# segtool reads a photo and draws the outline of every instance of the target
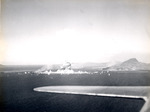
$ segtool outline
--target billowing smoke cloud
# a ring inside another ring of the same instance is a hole
[[[64,63],[61,67],[61,70],[71,70],[71,63],[69,62]]]

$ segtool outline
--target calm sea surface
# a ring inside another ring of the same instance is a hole
[[[86,74],[58,75],[39,75],[31,73],[25,74],[24,72],[22,73],[0,73],[0,112],[139,112],[145,102],[141,99],[132,99],[122,98],[100,97],[96,96],[76,95],[57,94],[45,93],[41,93],[33,91],[33,88],[42,86],[59,85],[87,85],[112,86],[150,86],[150,73],[148,72],[140,72],[142,73],[137,72],[133,73],[127,72],[122,73],[112,72],[110,76],[106,74],[105,73],[100,75],[99,73],[95,74]]]

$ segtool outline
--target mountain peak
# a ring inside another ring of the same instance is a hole
[[[125,61],[118,65],[115,65],[111,67],[110,66],[110,70],[124,70],[122,71],[126,70],[124,71],[128,70],[126,71],[133,70],[149,70],[150,68],[150,66],[148,64],[139,62],[136,58],[130,58],[132,59],[127,59],[129,60]]]
[[[132,65],[133,66],[139,64],[139,62],[136,58],[132,58],[128,60],[123,62],[121,65],[126,66],[131,66]]]
[[[135,63],[140,62],[135,58],[132,58],[126,61],[124,62],[128,62]]]

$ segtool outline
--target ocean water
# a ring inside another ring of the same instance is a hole
[[[83,74],[61,75],[42,75],[44,74],[39,75],[31,73],[25,74],[24,72],[20,73],[16,73],[12,72],[14,73],[0,73],[0,112],[139,112],[145,102],[141,99],[137,99],[119,98],[106,97],[94,96],[80,95],[76,95],[48,93],[42,93],[33,91],[33,88],[37,87],[55,85],[88,85],[111,86],[149,86],[150,84],[150,73],[148,72],[140,72],[142,73],[137,72],[133,73],[127,72],[122,73],[112,72],[110,76],[104,73],[104,74]]]

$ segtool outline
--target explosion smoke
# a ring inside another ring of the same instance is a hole
[[[71,63],[69,62],[64,63],[61,67],[61,70],[71,70]]]

